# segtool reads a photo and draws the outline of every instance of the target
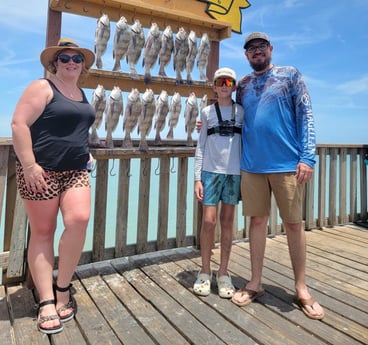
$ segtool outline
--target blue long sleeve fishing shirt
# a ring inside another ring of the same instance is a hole
[[[242,136],[242,146],[243,152],[241,160],[241,170],[252,173],[268,173],[295,172],[298,163],[302,162],[313,168],[315,163],[316,137],[310,97],[300,72],[294,67],[281,67],[273,66],[271,69],[260,75],[252,73],[241,79],[238,86],[236,98],[236,102],[243,105],[245,115]]]

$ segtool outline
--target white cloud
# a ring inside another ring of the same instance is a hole
[[[343,83],[337,86],[337,90],[341,91],[349,95],[367,94],[368,92],[368,75],[366,75],[361,78],[356,80],[349,81],[345,83]]]

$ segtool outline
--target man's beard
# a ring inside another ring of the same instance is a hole
[[[271,61],[271,57],[268,58],[267,58],[262,62],[256,63],[252,62],[248,62],[250,63],[250,65],[254,71],[259,72],[263,71],[270,65]]]

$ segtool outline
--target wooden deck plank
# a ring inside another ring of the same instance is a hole
[[[294,341],[289,335],[285,336],[286,335],[279,331],[281,330],[278,325],[278,320],[272,319],[275,321],[271,329],[267,323],[265,315],[262,310],[257,313],[256,309],[252,309],[249,314],[244,313],[247,309],[238,307],[227,300],[220,299],[217,295],[217,290],[213,283],[213,292],[206,298],[196,297],[198,298],[228,319],[235,327],[244,332],[244,337],[246,336],[253,339],[252,343],[256,342],[261,344],[265,343],[280,344],[302,344],[298,341]],[[186,258],[182,258],[175,256],[170,256],[177,266],[175,271],[172,267],[171,269],[181,278],[181,283],[186,285],[187,289],[192,290],[193,281],[199,268],[198,263],[198,254],[193,257],[193,252],[187,254]],[[173,263],[169,263],[168,265],[173,265]],[[254,305],[258,305],[258,303],[254,303]],[[183,279],[185,276],[185,282]]]
[[[351,341],[350,337],[345,336],[339,331],[332,329],[322,322],[316,322],[313,320],[307,319],[295,304],[293,304],[294,294],[294,281],[290,272],[290,276],[285,276],[283,270],[279,271],[279,267],[268,267],[270,263],[266,258],[263,273],[263,287],[267,293],[259,300],[265,307],[269,309],[299,326],[303,328],[310,334],[317,338],[324,339],[331,338],[331,343],[336,344],[340,341]],[[233,273],[240,277],[245,276],[250,278],[250,271],[249,256],[246,260],[242,257],[237,259],[232,256],[232,264],[230,268]],[[320,302],[320,293],[311,287],[311,292]],[[250,308],[255,308],[256,305],[251,304]],[[235,260],[239,260],[237,264],[233,264]],[[276,327],[270,323],[269,327]],[[263,315],[263,311],[260,311],[260,315]]]
[[[154,343],[140,327],[137,322],[123,304],[121,304],[114,290],[108,282],[114,281],[117,274],[110,264],[105,263],[104,265],[88,265],[78,269],[77,272],[78,277],[82,279],[82,282],[89,295],[97,306],[107,322],[110,328],[114,330],[114,332],[122,343],[128,345],[144,344],[149,345]],[[105,275],[110,275],[109,279]],[[103,277],[99,276],[104,273]]]
[[[78,280],[73,280],[73,286],[76,291],[75,298],[77,305],[77,311],[75,319],[82,331],[85,340],[87,344],[97,345],[102,344],[121,344],[121,343],[106,321],[104,317],[96,306],[93,300],[91,299],[82,282]]]
[[[14,336],[17,344],[27,345],[31,344],[38,345],[49,344],[48,337],[44,334],[37,331],[36,324],[36,318],[37,314],[36,305],[31,290],[28,289],[19,285],[19,286],[8,287],[8,295],[11,311],[11,318],[13,319],[13,323],[12,327],[14,332]]]
[[[350,270],[345,268],[340,264],[340,270],[336,270],[329,264],[323,265],[315,256],[312,260],[313,255],[309,253],[307,259],[307,275],[310,276],[319,281],[329,283],[335,287],[339,286],[339,289],[359,298],[367,299],[367,302],[357,300],[352,303],[363,305],[361,309],[368,308],[368,292],[365,288],[367,284],[360,279],[350,275]],[[269,241],[269,245],[268,258],[281,264],[290,266],[289,254],[285,251],[287,250],[286,238],[280,239],[278,238],[272,241]],[[276,250],[280,248],[280,243],[284,244],[285,250],[281,252],[280,250]]]
[[[125,276],[128,277],[130,283],[134,285],[136,289],[158,309],[160,310],[165,318],[173,324],[180,334],[185,334],[189,343],[194,340],[198,341],[200,343],[220,344],[222,345],[226,344],[214,334],[212,333],[190,314],[183,305],[179,304],[175,299],[168,294],[155,282],[151,280],[151,276],[144,275],[146,271],[150,275],[154,274],[155,267],[154,265],[144,266],[144,272],[137,269],[133,271],[135,274],[125,273]],[[176,286],[177,293],[181,294],[180,287]],[[170,283],[173,284],[172,280]]]
[[[169,263],[164,264],[145,266],[144,271],[161,286],[165,289],[166,292],[174,298],[185,312],[183,313],[184,319],[178,318],[176,325],[186,334],[189,335],[189,339],[193,342],[216,344],[232,344],[240,337],[244,338],[244,344],[252,344],[253,342],[243,334],[235,327],[230,324],[224,329],[220,325],[227,324],[227,320],[225,319],[215,311],[206,307],[202,301],[195,296],[183,286],[183,278],[176,271],[172,272],[168,267]],[[174,278],[179,277],[179,281]],[[184,329],[183,325],[187,326]]]
[[[173,328],[168,320],[157,310],[154,307],[147,298],[141,295],[142,291],[134,284],[136,281],[135,277],[139,273],[137,269],[132,268],[131,270],[125,270],[122,272],[122,276],[115,276],[116,282],[109,280],[109,284],[115,283],[113,284],[120,289],[119,297],[139,322],[145,330],[154,340],[157,344],[189,344],[186,340],[177,330]],[[120,270],[119,264],[114,261],[113,266]]]
[[[12,345],[12,332],[10,318],[7,305],[5,288],[4,286],[0,286],[0,316],[1,314],[0,320],[1,338],[1,344],[4,345]]]
[[[192,287],[201,263],[200,252],[191,248],[170,250],[79,266],[73,280],[77,310],[75,319],[65,323],[63,332],[50,336],[44,335],[37,331],[35,302],[32,291],[22,286],[0,286],[0,316],[1,344],[46,344],[50,345],[75,344],[123,344],[127,345],[218,344],[243,345],[252,344],[281,345],[368,344],[368,272],[367,231],[349,223],[349,225],[307,232],[307,283],[311,292],[325,308],[326,316],[321,322],[308,319],[293,302],[294,292],[294,281],[285,234],[267,238],[263,275],[263,284],[266,294],[248,306],[240,308],[229,301],[218,296],[215,278],[220,258],[220,247],[214,248],[211,263],[214,274],[211,294],[207,297],[200,297],[193,294]],[[250,263],[249,242],[239,241],[233,245],[229,266],[235,287],[240,288],[250,278]]]
[[[339,332],[345,332],[347,329],[351,337],[354,329],[359,330],[353,334],[356,339],[366,339],[367,336],[365,328],[365,323],[367,320],[367,313],[357,310],[356,307],[360,308],[359,304],[352,306],[345,303],[344,299],[341,301],[336,300],[336,294],[341,294],[340,290],[335,289],[331,286],[326,284],[322,281],[318,281],[309,277],[307,280],[311,292],[316,298],[325,308],[326,316],[323,322],[327,320],[334,319],[335,321],[330,324],[334,329],[326,331],[332,336],[336,337],[335,341],[339,341],[340,336]],[[286,269],[287,266],[283,266],[273,261],[268,259],[266,254],[264,272],[264,281],[266,290],[289,303],[293,303],[293,295],[285,299],[286,295],[279,294],[281,287],[288,289],[287,292],[294,294],[293,282],[294,283],[292,270],[290,266]],[[318,329],[320,323],[315,326],[312,326],[316,324],[311,322],[309,332],[322,331]],[[235,247],[233,253],[240,252],[241,255],[247,254],[247,252],[241,251]],[[249,264],[249,256],[246,256],[241,262]],[[298,319],[296,322],[305,325],[307,324]],[[250,268],[248,265],[248,277],[250,277]],[[273,286],[276,282],[280,288]],[[322,339],[326,336],[321,334]],[[235,262],[234,257],[231,262]],[[284,277],[285,273],[289,277]],[[283,273],[281,277],[279,272]],[[347,293],[344,295],[350,297]],[[280,247],[278,253],[281,252]],[[266,249],[266,253],[270,251]],[[268,305],[272,305],[270,302]]]

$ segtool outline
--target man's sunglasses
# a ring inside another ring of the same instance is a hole
[[[217,86],[224,86],[231,87],[235,86],[235,81],[233,79],[229,78],[218,78],[214,81],[214,85]]]
[[[65,64],[69,62],[71,59],[74,63],[78,64],[84,61],[83,56],[79,54],[71,56],[70,56],[66,54],[60,54],[59,56],[58,54],[58,59],[61,63]]]

